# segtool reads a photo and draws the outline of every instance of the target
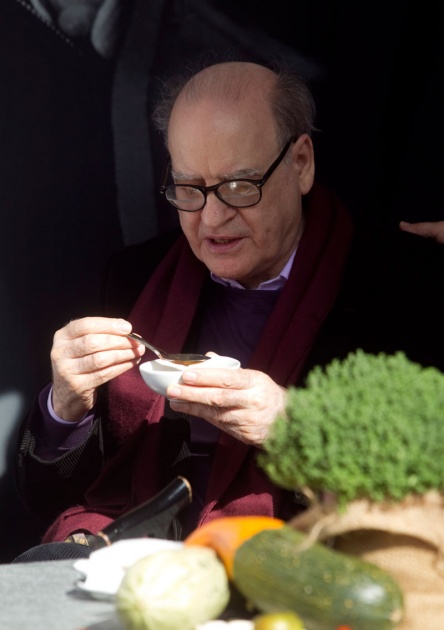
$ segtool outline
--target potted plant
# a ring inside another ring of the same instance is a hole
[[[343,552],[358,555],[390,572],[403,590],[406,610],[404,620],[399,627],[406,630],[442,630],[444,614],[444,374],[432,367],[425,368],[412,362],[403,353],[372,355],[359,350],[342,360],[336,360],[323,369],[317,366],[308,376],[305,388],[290,388],[285,414],[276,421],[258,462],[275,483],[289,490],[302,490],[310,500],[310,508],[290,524],[307,533],[313,541],[323,541]]]

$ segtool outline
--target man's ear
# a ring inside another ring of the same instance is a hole
[[[313,185],[315,173],[315,167],[314,150],[312,140],[308,134],[302,134],[291,147],[292,154],[291,152],[293,162],[297,169],[301,194],[304,195],[308,193]]]

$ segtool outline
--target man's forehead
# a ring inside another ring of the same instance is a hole
[[[202,143],[232,141],[240,136],[252,143],[256,142],[255,138],[261,138],[268,135],[268,142],[272,142],[277,135],[276,124],[270,104],[263,99],[257,102],[251,99],[243,99],[236,101],[221,101],[211,97],[207,97],[192,103],[178,102],[172,113],[168,130],[168,145],[174,144],[191,141],[195,144],[201,137]]]

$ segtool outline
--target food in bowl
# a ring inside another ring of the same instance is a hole
[[[169,385],[180,383],[184,371],[188,369],[196,370],[197,369],[209,369],[213,368],[236,369],[240,367],[240,362],[236,359],[229,357],[215,355],[205,362],[193,365],[192,367],[174,363],[161,359],[143,363],[139,366],[139,370],[142,377],[147,386],[155,392],[166,397],[166,391]]]

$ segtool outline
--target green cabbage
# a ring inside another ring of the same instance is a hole
[[[230,593],[227,574],[223,566],[212,549],[198,546],[194,546],[171,550],[160,551],[138,561],[128,569],[116,595],[116,603],[119,616],[127,630],[194,630],[196,625],[218,617],[227,605]]]

